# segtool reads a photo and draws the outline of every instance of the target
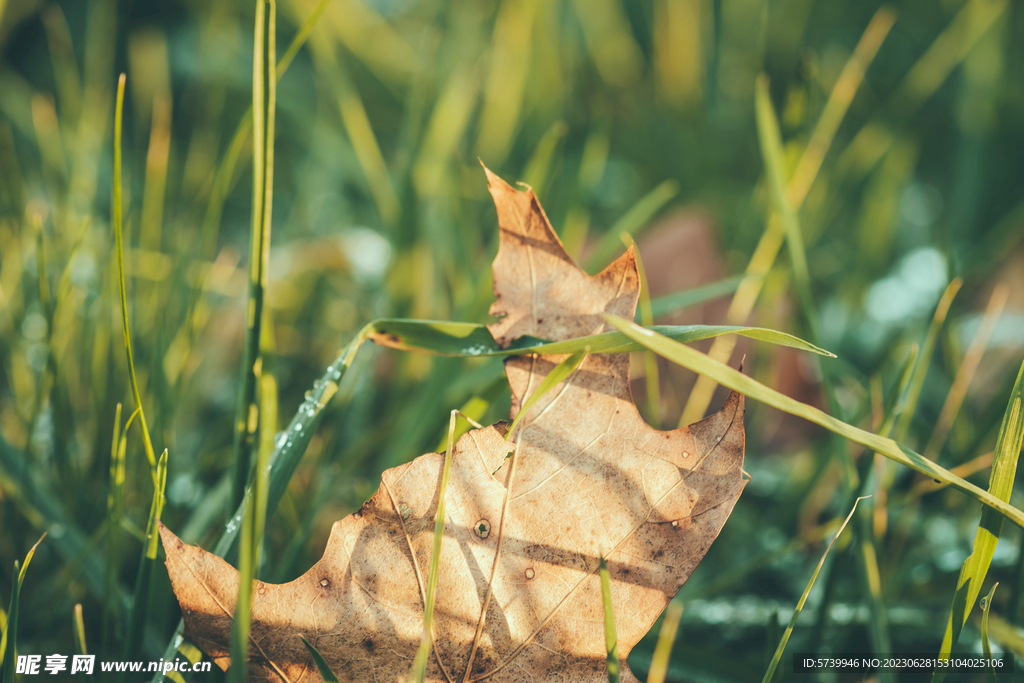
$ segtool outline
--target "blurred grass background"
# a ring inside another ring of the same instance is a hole
[[[634,232],[655,297],[744,273],[765,233],[771,201],[755,123],[755,78],[767,73],[792,174],[807,150],[825,156],[796,191],[820,339],[808,331],[788,256],[754,259],[764,276],[749,321],[807,337],[840,355],[828,369],[841,418],[872,430],[894,416],[899,440],[985,487],[991,452],[1024,345],[1024,11],[1006,0],[906,0],[877,16],[878,4],[788,0],[332,0],[278,85],[273,220],[267,306],[282,428],[315,380],[364,323],[379,316],[486,322],[497,224],[478,157],[502,177],[531,184],[568,249],[594,272],[621,249],[620,231]],[[183,0],[5,1],[0,8],[0,607],[8,604],[13,564],[47,530],[25,581],[17,636],[21,652],[72,652],[74,604],[81,603],[90,651],[117,653],[125,632],[152,486],[137,429],[128,434],[122,517],[108,514],[112,437],[117,403],[134,411],[123,354],[111,218],[112,120],[117,73],[128,73],[124,145],[125,258],[135,366],[155,448],[169,450],[164,521],[186,541],[212,547],[231,499],[231,450],[243,339],[251,191],[251,135],[235,135],[251,101],[253,3]],[[753,478],[721,536],[680,594],[684,609],[668,680],[759,680],[830,531],[848,510],[841,447],[867,472],[870,457],[791,417],[752,403],[748,411],[746,468]],[[452,407],[486,423],[507,417],[509,395],[497,360],[440,358],[368,349],[358,356],[268,527],[262,578],[289,581],[320,558],[331,522],[358,508],[377,488],[381,471],[439,446]],[[961,561],[970,553],[980,506],[956,491],[938,491],[909,471],[879,464],[875,499],[862,505],[862,522],[834,548],[789,645],[789,652],[936,652]],[[733,355],[754,377],[805,402],[826,405],[817,366],[794,351],[740,342]],[[724,392],[688,403],[695,377],[661,364],[660,401],[652,406],[638,358],[634,394],[647,419],[669,425],[718,407]],[[992,617],[1021,624],[1024,565],[1020,528],[1005,529],[988,581],[1000,580]],[[145,633],[135,635],[148,659],[159,658],[179,616],[163,570],[155,569]],[[279,56],[318,3],[310,0],[281,0],[278,22]],[[822,149],[808,144],[833,92],[853,100]],[[726,297],[664,317],[665,322],[722,324],[730,316]],[[840,77],[862,39],[878,43],[859,88]],[[925,337],[941,296],[955,276],[963,281],[930,350]],[[920,355],[920,399],[895,414],[901,379]],[[980,632],[970,621],[959,646],[980,653]],[[654,637],[630,657],[635,671],[645,672]],[[877,576],[862,562],[865,538],[875,550]],[[1013,648],[1012,626],[995,642]]]

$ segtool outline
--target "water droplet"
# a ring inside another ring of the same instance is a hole
[[[319,583],[322,587],[326,588],[330,586],[330,581],[326,578],[322,578]]]
[[[279,431],[275,436],[274,442],[276,448],[280,448],[286,443],[287,439],[287,434],[283,431]]]
[[[671,523],[673,527],[678,527],[678,521],[674,520],[673,519],[672,523]]]
[[[527,568],[525,571],[525,576],[527,580],[532,580],[535,576],[535,570],[531,567],[532,568]]]

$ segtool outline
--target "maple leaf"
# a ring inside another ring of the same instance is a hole
[[[644,423],[629,394],[629,354],[592,354],[563,382],[530,407],[512,438],[516,448],[511,458],[504,423],[465,433],[453,449],[433,627],[434,649],[426,674],[430,681],[604,681],[607,676],[599,561],[608,559],[624,681],[636,681],[625,659],[699,563],[727,519],[747,480],[743,472],[743,397],[733,392],[719,412],[683,429],[661,432]],[[355,513],[334,524],[323,558],[301,577],[283,586],[254,582],[248,670],[251,680],[295,681],[320,679],[300,634],[317,648],[342,681],[401,681],[407,677],[421,639],[425,591],[444,456],[433,452],[383,473],[379,491]],[[493,267],[496,298],[490,312],[502,318],[488,328],[502,347],[525,335],[552,340],[564,340],[605,331],[604,312],[633,319],[640,283],[632,248],[597,276],[586,275],[567,255],[531,189],[519,192],[486,170],[499,218],[500,246]],[[238,573],[220,558],[183,542],[162,527],[168,570],[183,612],[187,636],[225,669],[228,665]],[[563,357],[531,355],[508,358],[505,365],[512,392],[512,416]]]

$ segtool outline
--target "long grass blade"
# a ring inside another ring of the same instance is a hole
[[[648,419],[651,425],[657,429],[661,429],[660,412],[660,387],[656,355],[650,352],[644,352],[643,357]],[[637,309],[640,316],[640,323],[646,327],[652,326],[654,317],[646,273],[641,256],[638,250],[634,249],[635,260],[639,278],[640,288],[640,294]],[[622,233],[621,237],[626,247],[635,246],[633,239],[628,233]]]
[[[618,651],[616,627],[611,593],[610,576],[605,558],[601,557],[599,571],[600,577],[606,646],[606,654],[608,677],[609,683],[620,683],[620,663]]]
[[[585,347],[562,361],[551,370],[537,388],[529,397],[519,411],[505,436],[507,442],[517,426],[524,417],[536,403],[556,386],[571,375],[581,364],[590,351]]]
[[[878,10],[865,30],[830,93],[829,98],[787,187],[787,199],[795,211],[800,208],[819,173],[823,161],[832,145],[834,138],[863,79],[865,72],[890,30],[895,19],[890,10],[884,7]],[[728,324],[742,324],[747,320],[760,294],[764,277],[774,264],[783,239],[783,226],[778,217],[773,215],[769,220],[745,271],[744,279],[734,295],[726,315]],[[700,376],[691,392],[679,421],[681,427],[697,421],[704,416],[716,386],[707,376]],[[725,337],[715,340],[708,355],[719,362],[729,362],[735,343],[734,338]]]
[[[921,393],[938,337],[940,331],[955,297],[962,285],[962,278],[954,278],[947,286],[937,305],[923,345],[915,365],[913,375],[907,391],[906,397],[901,408],[893,435],[896,440],[901,441],[905,440]],[[930,453],[926,448],[925,453]]]
[[[150,587],[153,568],[156,562],[159,541],[158,528],[165,500],[168,452],[165,448],[158,461],[154,474],[154,489],[134,591],[129,623],[122,651],[122,659],[127,660],[133,658],[139,645],[143,641],[147,623]]]
[[[107,519],[110,524],[107,536],[106,553],[106,567],[103,602],[103,618],[101,642],[101,652],[107,655],[114,626],[112,622],[115,616],[117,605],[114,599],[117,581],[116,568],[119,564],[120,552],[120,521],[123,511],[123,487],[125,475],[124,457],[127,445],[123,443],[120,427],[122,404],[118,403],[115,410],[114,429],[111,444],[111,457],[109,475],[110,479],[107,506]],[[138,410],[129,418],[129,425]]]
[[[614,353],[642,351],[644,347],[632,341],[621,333],[614,331],[564,341],[552,342],[527,336],[517,340],[508,348],[499,347],[485,326],[471,323],[460,323],[398,319],[381,319],[367,325],[368,337],[378,345],[407,351],[415,351],[445,356],[502,356],[533,354],[552,355],[571,354],[589,346],[592,353]],[[650,328],[667,337],[683,342],[690,342],[728,334],[736,334],[757,340],[798,349],[829,357],[836,357],[832,353],[786,333],[754,327],[692,325],[688,326],[654,326]]]
[[[672,647],[676,637],[680,620],[683,613],[683,603],[677,599],[673,599],[669,604],[664,613],[662,624],[651,662],[646,683],[664,683],[668,668]]]
[[[305,636],[300,634],[300,638],[307,649],[324,683],[339,683],[338,679],[333,671],[322,655],[317,649]]]
[[[253,582],[258,574],[259,553],[266,510],[266,474],[257,463],[254,481],[250,487],[253,451],[259,426],[266,428],[270,417],[260,413],[257,388],[277,394],[272,379],[264,386],[262,372],[263,358],[261,342],[272,219],[275,112],[276,106],[276,0],[256,0],[257,6],[254,33],[253,74],[252,78],[254,123],[253,130],[253,189],[247,322],[243,356],[243,379],[236,417],[234,448],[234,483],[232,507],[248,501],[243,515],[239,566],[239,586],[232,632],[230,669],[228,679],[232,683],[243,683],[247,680]],[[264,70],[269,72],[264,93]],[[264,458],[269,457],[269,450],[264,448]]]
[[[957,371],[941,410],[934,430],[924,450],[926,457],[937,459],[961,406],[997,323],[1007,302],[1009,295],[1009,288],[1003,284],[994,289],[978,329]]]
[[[242,383],[238,400],[234,430],[233,455],[234,480],[231,509],[237,507],[243,499],[251,470],[251,456],[257,427],[258,409],[255,398],[258,379],[257,360],[259,356],[260,327],[263,313],[263,222],[265,170],[266,116],[264,87],[265,12],[265,0],[256,0],[252,86],[253,134],[253,176],[249,265],[249,283],[246,316],[246,330],[243,344]]]
[[[938,481],[948,484],[966,493],[1024,529],[1024,512],[1008,504],[1005,500],[966,481],[894,440],[859,429],[822,411],[786,396],[695,350],[621,318],[606,314],[605,318],[613,326],[643,346],[674,362],[695,372],[709,375],[720,384],[783,411],[805,419]],[[1012,404],[1019,407],[1019,401]]]
[[[127,76],[123,73],[119,76],[115,108],[114,162],[113,171],[113,215],[119,284],[119,292],[123,327],[124,343],[128,366],[131,386],[136,405],[140,409],[139,418],[146,455],[151,467],[156,468],[156,456],[144,414],[134,366],[129,327],[124,266],[121,172],[122,164],[122,127],[124,95]]]
[[[744,279],[742,274],[712,283],[670,294],[660,296],[651,300],[651,315],[656,318],[730,294],[734,293]],[[641,322],[639,310],[635,321]]]
[[[324,416],[324,410],[337,393],[339,384],[355,360],[357,352],[367,338],[368,331],[364,329],[339,354],[337,358],[316,381],[283,433],[277,436],[273,453],[270,458],[270,472],[268,478],[266,511],[269,516],[275,511],[304,453]],[[249,502],[246,498],[229,519],[213,550],[215,554],[232,562],[237,557],[242,521]],[[163,654],[165,661],[174,658],[184,626],[180,620]],[[152,678],[152,683],[159,683],[164,675],[159,673]]]
[[[438,504],[435,516],[435,526],[425,599],[423,629],[422,639],[408,680],[422,683],[425,679],[427,663],[434,643],[433,632],[433,615],[435,603],[445,519],[446,490],[449,482],[452,454],[454,447],[454,434],[456,423],[457,411],[452,411],[450,417],[448,443],[445,455],[440,486],[438,494]]]
[[[866,497],[858,497],[855,501],[852,509],[825,550],[803,592],[796,606],[786,629],[764,675],[762,683],[771,683],[780,662],[786,646],[799,617],[808,596],[818,576],[830,550],[845,528],[854,514],[860,501]]]
[[[962,566],[940,649],[940,657],[948,657],[952,650],[980,592],[997,545],[1004,517],[989,507],[984,507],[982,512],[971,555],[965,561]],[[1012,490],[1024,433],[1024,363],[1021,364],[999,432],[994,451],[989,488],[987,496],[1003,502],[1009,501]],[[945,671],[937,668],[932,680],[936,683],[944,678]]]

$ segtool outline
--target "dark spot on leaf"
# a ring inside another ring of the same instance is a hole
[[[474,531],[479,538],[486,539],[490,535],[491,525],[487,519],[479,519],[474,526]]]
[[[366,637],[362,642],[363,647],[369,652],[374,652],[375,648],[375,644],[371,637]]]

